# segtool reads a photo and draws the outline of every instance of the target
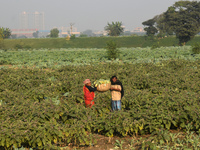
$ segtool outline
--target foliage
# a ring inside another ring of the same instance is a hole
[[[84,33],[80,34],[79,38],[80,37],[88,37],[88,35],[86,34],[82,34]]]
[[[84,30],[80,36],[82,37],[85,36],[87,37],[94,36],[94,34],[92,30],[85,30],[85,32]]]
[[[114,144],[116,149],[120,148],[122,150],[123,149],[123,145],[124,141],[122,141],[116,140],[115,144]]]
[[[20,50],[25,49],[31,49],[31,46],[27,45],[20,44],[16,44],[15,47],[16,50],[22,49]]]
[[[70,65],[74,66],[83,65],[90,65],[88,64],[97,65],[103,63],[109,63],[111,62],[119,64],[127,64],[143,63],[141,64],[147,63],[151,63],[158,64],[164,60],[173,60],[171,59],[180,60],[178,59],[184,60],[195,61],[200,59],[200,55],[193,55],[193,52],[191,50],[191,46],[186,46],[182,47],[162,47],[151,50],[151,47],[143,48],[118,48],[119,54],[118,59],[114,60],[108,60],[107,55],[107,49],[31,49],[25,50],[21,49],[15,50],[7,50],[6,53],[3,49],[0,55],[0,63],[6,65],[14,65],[11,67],[16,68],[14,67],[22,68],[20,67],[30,68],[34,67],[43,69],[48,68],[59,68],[63,66],[67,66]],[[20,44],[24,47],[23,43]]]
[[[11,30],[9,28],[5,28],[1,27],[0,29],[3,34],[2,38],[3,36],[3,39],[8,39],[11,35]]]
[[[56,28],[52,29],[50,31],[50,37],[55,38],[57,38],[59,33],[59,30]]]
[[[3,36],[3,32],[4,31],[0,30],[0,48],[3,48],[4,44],[3,41],[4,43]]]
[[[0,73],[1,77],[0,86],[0,98],[1,102],[0,111],[0,120],[1,124],[0,137],[0,145],[6,148],[10,148],[14,145],[17,147],[29,147],[41,149],[52,149],[61,143],[71,143],[81,145],[90,145],[93,138],[89,134],[97,133],[111,137],[116,135],[121,136],[131,136],[141,134],[160,134],[157,138],[157,143],[163,145],[169,138],[162,135],[167,135],[165,131],[170,129],[189,130],[197,134],[200,130],[199,87],[200,89],[199,70],[200,60],[192,61],[177,59],[172,59],[167,61],[163,60],[155,63],[151,62],[147,63],[112,63],[98,64],[98,70],[96,64],[90,65],[66,66],[56,69],[27,69],[29,68],[8,69],[2,68]],[[91,109],[85,108],[84,103],[82,90],[83,86],[82,82],[86,78],[90,78],[93,82],[97,79],[110,77],[115,73],[123,84],[126,93],[122,100],[122,111],[110,112],[110,92],[100,93],[96,93],[95,106]],[[142,52],[148,56],[147,50]],[[118,146],[122,146],[122,142],[118,142]],[[191,136],[191,142],[196,139]],[[67,91],[70,94],[63,96]],[[151,143],[144,144],[146,147]],[[160,129],[165,129],[160,133]]]
[[[110,24],[109,22],[107,25],[105,28],[105,29],[108,33],[108,35],[113,36],[119,36],[122,32],[123,34],[124,28],[122,26],[122,22],[113,22]]]
[[[39,36],[39,31],[37,31],[33,33],[33,37],[36,38],[40,37]]]
[[[59,115],[59,107],[52,104],[52,102],[47,102],[39,103],[26,99],[23,98],[19,99],[15,99],[15,101],[11,101],[6,103],[5,105],[1,107],[1,111],[2,115],[0,116],[5,119],[1,121],[1,127],[3,127],[0,136],[1,146],[9,148],[13,146],[17,148],[22,146],[27,147],[37,147],[40,149],[49,149],[53,147],[52,143],[60,142],[64,135],[65,131],[64,127],[60,124],[58,127],[57,118]],[[11,108],[14,106],[14,109]]]
[[[173,149],[191,147],[195,149],[199,149],[199,141],[200,121],[200,114],[199,91],[200,87],[199,72],[198,68],[200,67],[199,55],[191,56],[191,46],[186,47],[162,47],[157,49],[151,50],[151,48],[126,48],[120,49],[122,61],[110,61],[104,58],[107,52],[103,49],[69,49],[51,50],[45,49],[25,51],[1,51],[0,56],[0,63],[18,65],[19,68],[6,68],[2,67],[0,73],[1,78],[0,83],[0,120],[1,124],[0,137],[0,146],[6,149],[11,149],[13,146],[17,148],[21,147],[43,149],[55,149],[62,144],[85,145],[90,145],[95,142],[92,134],[96,133],[110,137],[117,136],[131,136],[147,134],[152,134],[152,139],[145,141],[133,141],[140,146],[153,149],[160,148],[173,147]],[[122,111],[111,112],[110,101],[110,92],[100,93],[96,93],[95,105],[92,109],[85,108],[82,89],[84,79],[89,78],[93,81],[100,79],[106,79],[112,76],[113,74],[117,75],[120,80],[123,84],[126,93],[122,100]],[[170,134],[168,130],[179,130],[186,133],[179,136],[176,134]],[[123,148],[123,141],[116,141],[115,146]],[[43,66],[40,68],[28,68],[33,64],[37,66]],[[55,63],[59,63],[60,67],[55,67]]]
[[[165,16],[163,12],[162,14],[158,15],[155,17],[154,17],[156,21],[156,28],[157,28],[159,32],[157,36],[160,37],[170,36],[174,35],[174,31],[171,29],[170,24],[166,23],[165,20]]]
[[[27,36],[23,35],[16,37],[19,39],[27,39]]]
[[[196,43],[196,44],[192,46],[192,52],[195,54],[200,54],[200,43]]]
[[[172,6],[168,8],[168,9],[162,16],[162,20],[161,18],[158,22],[160,29],[164,29],[167,32],[174,32],[179,40],[179,44],[181,45],[185,45],[185,43],[189,41],[198,33],[199,33],[199,29],[200,23],[199,19],[195,19],[200,17],[200,2],[194,1],[178,1]]]
[[[76,38],[75,34],[72,34],[70,38],[72,40]]]
[[[17,34],[12,34],[11,37],[13,39],[17,39]]]
[[[152,45],[151,49],[155,49],[160,47],[159,41],[158,41]]]
[[[73,40],[66,42],[66,38],[39,38],[41,39],[36,38],[18,39],[4,39],[4,44],[6,49],[14,49],[16,44],[20,44],[21,42],[25,43],[35,49],[40,49],[44,48],[49,49],[73,48],[95,48],[93,49],[105,48],[106,44],[106,42],[111,40],[115,41],[118,45],[118,47],[132,48],[143,47],[151,47],[153,44],[152,39],[147,39],[143,36],[120,36],[118,37],[84,37],[86,38],[77,37],[76,40]],[[174,36],[170,36],[159,40],[160,46],[164,47],[171,46],[178,46],[179,41]],[[200,40],[200,36],[195,36],[195,38],[185,44],[187,45],[192,45]]]
[[[149,26],[144,28],[144,29],[146,32],[147,36],[154,36],[158,31],[154,25],[156,21],[154,20],[156,19],[150,19],[142,23],[144,26]]]
[[[2,28],[0,28],[0,38],[1,40],[4,39],[4,36]]]
[[[108,41],[106,47],[107,51],[107,55],[108,59],[116,59],[119,55],[119,50],[117,48],[117,44],[113,41]]]
[[[199,135],[195,135],[193,131],[188,131],[185,133],[181,132],[177,133],[169,132],[170,131],[163,129],[159,129],[161,130],[156,131],[153,133],[152,133],[151,137],[147,138],[143,138],[133,139],[128,142],[130,143],[128,148],[131,149],[141,149],[139,148],[148,149],[156,150],[159,149],[191,149],[198,150],[200,147],[200,137]],[[125,148],[126,150],[126,147],[122,147]]]
[[[17,49],[23,49],[23,46],[19,44],[17,44],[15,45],[15,49],[19,50]]]

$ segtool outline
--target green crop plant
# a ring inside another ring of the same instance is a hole
[[[124,49],[122,61],[114,61],[104,60],[100,63],[101,57],[105,56],[106,50],[94,50],[98,56],[92,65],[86,60],[82,58],[88,56],[89,60],[94,54],[92,50],[47,50],[47,49],[36,51],[4,52],[0,53],[0,60],[19,65],[26,62],[32,64],[37,62],[41,64],[39,60],[44,63],[58,61],[59,67],[48,65],[46,69],[38,67],[28,68],[30,67],[12,68],[1,68],[0,73],[1,77],[0,84],[0,99],[3,104],[0,107],[0,120],[1,124],[0,137],[0,145],[6,149],[14,147],[17,148],[24,147],[28,148],[49,149],[57,147],[62,143],[68,144],[71,143],[75,146],[88,146],[94,144],[93,135],[98,134],[110,137],[117,136],[123,137],[132,136],[136,137],[151,134],[156,137],[152,140],[136,140],[135,144],[140,148],[161,146],[159,148],[165,148],[171,146],[178,148],[188,147],[199,148],[199,142],[194,138],[200,129],[199,123],[200,117],[199,91],[200,87],[199,72],[200,63],[197,55],[195,60],[190,58],[189,47],[176,47],[174,48],[162,48],[151,51],[151,48],[139,49]],[[109,79],[113,74],[117,75],[124,86],[125,94],[122,100],[122,111],[111,112],[110,100],[111,96],[110,91],[102,93],[96,92],[95,103],[94,107],[90,108],[85,108],[83,96],[83,82],[87,77],[93,82],[100,79]],[[68,64],[67,54],[73,57],[75,62]],[[169,130],[178,130],[185,134],[170,134]],[[166,59],[158,59],[161,55],[165,56]],[[20,55],[28,57],[23,59]],[[73,56],[73,52],[77,57]]]
[[[193,54],[200,54],[200,43],[197,43],[192,46],[192,50]]]
[[[108,41],[106,44],[107,54],[107,58],[111,60],[111,59],[115,59],[118,58],[119,54],[119,50],[117,48],[117,44],[113,41]]]
[[[122,141],[116,140],[114,144],[115,148],[115,149],[119,149],[118,148],[122,150],[123,149],[123,145],[124,141],[122,140],[120,140]]]
[[[149,47],[145,48],[117,48],[118,52],[119,52],[116,60],[109,60],[107,56],[107,49],[83,49],[79,48],[75,49],[54,49],[50,50],[50,49],[29,50],[29,51],[25,50],[17,51],[13,50],[3,51],[0,54],[0,65],[12,65],[13,68],[19,67],[32,68],[55,69],[60,68],[67,65],[80,66],[93,64],[91,65],[97,65],[103,63],[127,64],[131,64],[142,63],[140,64],[152,63],[159,67],[164,67],[163,61],[169,60],[186,60],[195,61],[199,59],[200,55],[193,55],[193,52],[191,50],[191,46],[186,46],[182,47],[161,47],[153,50]]]

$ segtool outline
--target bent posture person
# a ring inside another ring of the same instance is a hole
[[[90,79],[87,79],[83,82],[84,84],[83,90],[84,94],[84,98],[86,107],[90,107],[90,108],[95,104],[94,101],[95,93],[94,92],[98,89],[96,87],[92,88],[94,87],[91,87],[91,83]]]
[[[116,110],[121,110],[121,100],[124,94],[123,86],[121,82],[118,80],[116,76],[112,76],[110,80],[111,82],[111,89],[110,87],[111,93],[111,97],[112,95],[111,102],[111,106],[113,111]]]

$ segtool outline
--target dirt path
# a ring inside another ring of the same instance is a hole
[[[69,144],[68,146],[62,147],[61,146],[61,150],[112,150],[119,149],[121,148],[117,148],[116,145],[117,144],[116,140],[118,140],[121,145],[123,149],[124,150],[130,150],[134,148],[137,149],[139,149],[139,146],[130,142],[138,140],[141,138],[145,138],[145,139],[151,136],[152,135],[148,135],[133,137],[128,136],[126,137],[111,137],[113,138],[106,137],[102,135],[94,135],[95,140],[96,138],[96,143],[95,143],[91,146],[73,146]],[[118,146],[120,146],[119,144]]]

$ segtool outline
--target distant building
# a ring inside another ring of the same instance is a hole
[[[27,12],[23,11],[25,12],[20,13],[19,17],[20,21],[20,29],[34,29],[43,30],[45,29],[44,22],[44,13],[42,12],[37,12],[31,13]]]
[[[96,37],[101,36],[107,36],[108,34],[108,32],[106,31],[95,31],[97,32],[93,32],[95,36],[98,36]]]
[[[70,27],[60,27],[58,28],[60,31],[59,35],[60,33],[60,37],[64,37],[71,36],[71,34],[75,35],[76,37],[80,36],[80,32],[78,32],[76,27],[74,27],[73,26],[72,31]]]
[[[12,35],[16,35],[17,37],[24,36],[28,38],[29,38],[33,37],[33,33],[39,30],[35,29],[11,29],[11,31]]]
[[[33,37],[33,33],[39,31],[37,32],[44,31],[45,31],[44,20],[44,13],[42,12],[37,12],[37,11],[33,13],[27,12],[23,11],[25,12],[20,13],[19,15],[19,19],[20,25],[19,29],[11,29],[12,33],[12,35],[16,35],[18,37],[24,37],[24,36],[28,38],[32,38]]]
[[[45,38],[50,34],[50,30],[39,30],[39,34],[38,37],[41,38]]]
[[[145,32],[143,28],[142,27],[138,27],[136,28],[131,32]]]

